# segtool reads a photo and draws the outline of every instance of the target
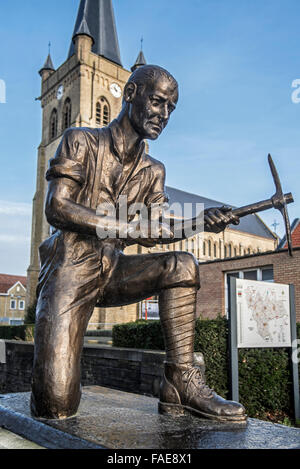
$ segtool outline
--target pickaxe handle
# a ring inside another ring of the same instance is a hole
[[[266,210],[273,208],[281,209],[283,205],[282,200],[278,200],[276,196],[275,196],[270,199],[238,208],[232,210],[233,214],[239,217],[243,217],[251,214]],[[285,204],[293,203],[294,201],[293,197],[291,193],[284,194]]]

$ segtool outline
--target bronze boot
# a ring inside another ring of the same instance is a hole
[[[165,362],[165,371],[160,391],[159,412],[174,415],[174,416],[181,415],[188,411],[201,417],[222,421],[241,422],[247,419],[244,407],[237,402],[225,400],[206,385],[204,377],[202,375],[200,368],[190,365],[179,365]]]
[[[206,385],[204,376],[200,367],[194,365],[194,340],[196,297],[196,288],[175,288],[164,291],[160,296],[160,314],[166,349],[166,358],[164,374],[160,390],[159,412],[170,414],[175,416],[183,414],[187,411],[202,417],[220,421],[241,422],[247,419],[244,407],[237,402],[225,400]]]

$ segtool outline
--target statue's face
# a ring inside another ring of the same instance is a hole
[[[158,81],[148,81],[143,89],[137,92],[131,102],[129,113],[130,120],[133,127],[140,136],[144,139],[156,140],[168,123],[171,113],[175,110],[178,99],[178,89],[175,83],[162,76]]]

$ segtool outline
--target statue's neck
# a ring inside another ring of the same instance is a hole
[[[137,155],[139,147],[143,139],[135,130],[132,125],[129,118],[127,105],[125,106],[117,118],[119,124],[123,135],[124,159],[125,159],[124,163],[132,161]]]

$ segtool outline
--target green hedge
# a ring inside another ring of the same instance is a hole
[[[240,402],[245,405],[248,415],[252,417],[270,419],[276,421],[281,421],[286,417],[292,418],[293,414],[292,387],[292,378],[289,359],[289,350],[277,348],[275,349],[245,349],[239,350],[239,384]],[[229,359],[228,336],[228,321],[223,318],[213,320],[197,320],[195,331],[195,351],[202,352],[205,359],[207,384],[219,394],[225,398],[229,398]],[[159,350],[164,350],[162,331],[159,321],[138,321],[113,327],[113,346]],[[298,336],[300,339],[300,324],[297,325]]]
[[[12,340],[16,340],[33,341],[34,333],[34,325],[22,325],[18,326],[0,326],[0,339]]]

